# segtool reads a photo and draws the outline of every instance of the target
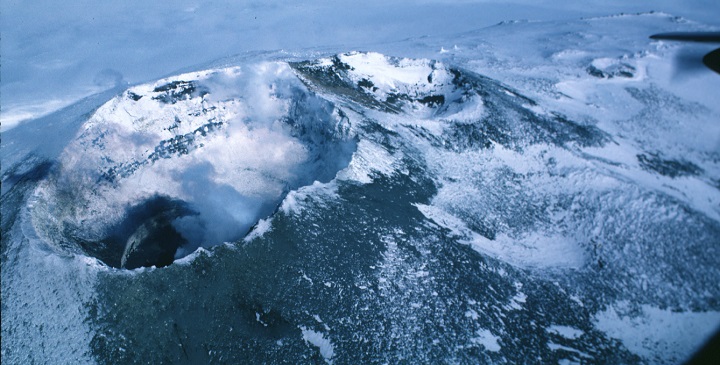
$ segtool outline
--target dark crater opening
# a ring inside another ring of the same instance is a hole
[[[122,220],[116,225],[110,229],[108,235],[99,242],[85,242],[80,244],[87,253],[99,259],[109,266],[117,268],[133,269],[141,267],[164,267],[173,263],[178,248],[188,243],[187,239],[181,235],[173,225],[173,221],[179,218],[196,214],[185,202],[162,196],[154,196],[138,204],[128,208]]]

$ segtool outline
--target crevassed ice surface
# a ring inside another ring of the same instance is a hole
[[[717,97],[703,92],[716,82],[712,74],[673,75],[672,59],[679,48],[645,38],[651,29],[703,30],[705,26],[663,13],[590,19],[568,23],[509,23],[454,37],[426,38],[376,47],[379,52],[307,53],[277,61],[253,60],[175,76],[83,102],[3,134],[2,357],[10,363],[559,363],[679,363],[695,351],[720,326],[720,255],[720,130]],[[139,246],[152,245],[160,236],[174,244],[173,264],[162,268],[121,269]],[[54,135],[53,142],[31,145],[29,136]]]

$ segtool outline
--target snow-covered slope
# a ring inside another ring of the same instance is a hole
[[[258,219],[269,215],[288,191],[317,180],[327,182],[348,163],[354,144],[343,130],[343,118],[331,104],[308,93],[286,63],[262,63],[243,69],[239,67],[180,75],[151,84],[132,87],[98,109],[82,127],[77,137],[63,152],[51,177],[42,182],[36,191],[33,218],[43,237],[64,247],[80,241],[81,251],[98,257],[111,266],[125,266],[124,260],[130,249],[129,237],[145,219],[161,214],[187,242],[180,247],[177,256],[184,256],[201,246],[209,246],[240,239]]]
[[[3,362],[192,363],[610,363],[679,363],[720,326],[720,254],[720,102],[709,92],[719,79],[710,72],[673,76],[672,60],[679,47],[645,38],[657,30],[704,29],[703,25],[658,12],[561,22],[515,22],[452,37],[414,39],[375,46],[371,52],[298,53],[284,59],[275,54],[188,73],[120,90],[101,104],[89,101],[56,116],[61,147],[25,144],[39,121],[3,133]],[[61,334],[75,327],[71,341]]]

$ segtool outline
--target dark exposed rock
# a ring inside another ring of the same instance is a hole
[[[599,78],[606,78],[609,76],[608,75],[594,66],[590,65],[586,70],[587,71],[589,75]]]
[[[656,172],[664,176],[675,178],[685,176],[691,176],[700,174],[704,171],[700,167],[689,161],[681,160],[663,159],[658,153],[649,153],[647,154],[638,154],[637,157],[642,168],[647,170]]]
[[[616,77],[629,78],[634,77],[636,70],[633,66],[622,63],[610,66],[604,69],[600,69],[592,65],[589,66],[586,70],[589,75],[599,78],[611,79]]]
[[[370,108],[396,114],[402,112],[399,108],[390,103],[377,100],[374,96],[365,89],[350,80],[347,71],[352,69],[350,66],[344,63],[337,56],[332,58],[332,64],[328,66],[321,65],[314,61],[290,62],[289,64],[299,75],[304,83],[313,90],[318,90],[334,94],[357,103]]]
[[[128,98],[132,99],[132,100],[136,101],[140,100],[143,96],[137,94],[130,91],[128,91],[127,94]]]
[[[445,103],[445,99],[444,95],[430,95],[418,100],[418,102],[419,102],[430,107],[434,107],[441,106]]]
[[[198,148],[202,147],[203,143],[196,143],[198,137],[204,137],[223,126],[223,122],[211,121],[206,124],[199,127],[189,133],[176,136],[172,138],[160,141],[146,160],[138,161],[116,165],[109,169],[100,176],[99,181],[107,181],[111,183],[115,182],[120,179],[125,178],[131,175],[139,168],[157,161],[161,159],[165,159],[180,155],[185,155]]]
[[[370,89],[374,91],[376,91],[378,88],[373,85],[375,84],[371,81],[367,79],[362,79],[362,80],[358,82],[358,86],[363,88]]]
[[[403,101],[412,101],[412,98],[406,94],[402,93],[389,93],[385,101],[386,103],[391,104],[395,106],[400,107],[399,103],[400,104]]]
[[[162,94],[153,97],[153,99],[168,104],[175,104],[177,101],[190,99],[197,96],[202,97],[208,94],[208,91],[204,88],[198,86],[196,82],[192,81],[174,81],[167,84],[156,87],[153,92]]]

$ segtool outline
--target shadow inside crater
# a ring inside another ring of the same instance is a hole
[[[151,266],[162,267],[170,265],[174,260],[178,248],[188,243],[187,239],[180,234],[172,224],[175,219],[198,214],[189,208],[186,202],[159,195],[155,195],[128,209],[120,222],[109,230],[109,234],[99,242],[84,242],[80,244],[86,253],[99,259],[109,266],[117,268],[132,269]]]

